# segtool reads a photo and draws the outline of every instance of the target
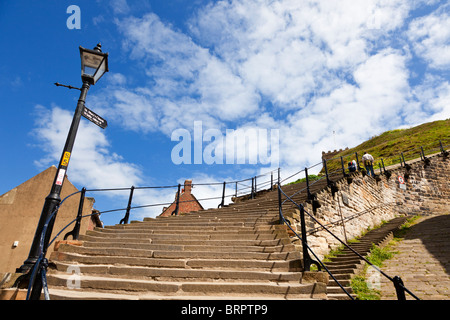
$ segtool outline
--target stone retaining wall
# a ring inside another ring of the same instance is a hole
[[[369,228],[375,227],[399,215],[425,215],[435,212],[450,212],[450,203],[449,158],[438,153],[424,161],[420,160],[409,163],[407,167],[394,166],[388,169],[388,175],[382,174],[375,178],[356,173],[352,174],[349,179],[344,178],[336,183],[339,190],[333,194],[330,188],[325,189],[317,194],[317,199],[321,206],[314,211],[309,203],[305,205],[306,210],[325,226],[335,223],[327,228],[342,240],[356,238]],[[308,243],[315,253],[321,258],[331,250],[339,246],[340,242],[323,229],[314,232],[308,236]],[[321,227],[311,219],[307,217],[307,231],[311,232],[314,228]],[[296,220],[296,227],[300,231],[300,223]],[[403,186],[399,182],[399,176],[404,180]]]

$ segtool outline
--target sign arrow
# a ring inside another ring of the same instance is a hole
[[[85,106],[84,107],[82,111],[82,116],[84,117],[98,126],[103,129],[105,129],[107,126],[107,121],[89,109]]]

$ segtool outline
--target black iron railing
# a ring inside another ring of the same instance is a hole
[[[335,184],[336,178],[348,177],[352,170],[345,168],[343,159],[354,156],[357,163],[356,171],[360,171],[364,175],[364,171],[359,164],[359,156],[357,152],[329,159],[322,159],[322,161],[288,176],[287,178],[281,179],[281,168],[253,177],[236,181],[192,184],[192,186],[212,186],[223,185],[221,196],[204,198],[195,201],[200,201],[220,200],[218,207],[224,207],[226,198],[241,198],[254,199],[260,193],[264,191],[270,191],[274,189],[274,174],[277,174],[277,187],[280,198],[282,193],[286,198],[284,202],[289,201],[299,208],[301,217],[301,224],[302,236],[298,235],[291,227],[282,213],[282,206],[280,206],[280,223],[286,223],[302,242],[306,268],[315,263],[320,268],[327,269],[308,246],[306,238],[307,233],[304,221],[304,212],[315,220],[302,206],[295,201],[295,197],[305,192],[307,196],[307,200],[311,202],[314,208],[319,205],[312,190],[315,185],[326,179],[326,186],[331,188],[332,193],[338,191]],[[80,200],[76,218],[63,228],[44,249],[41,241],[41,255],[30,273],[31,277],[27,298],[38,299],[44,283],[44,289],[45,297],[48,298],[48,291],[45,293],[45,271],[47,267],[46,251],[59,235],[71,225],[75,224],[73,230],[64,235],[64,240],[70,236],[74,239],[78,239],[82,219],[97,214],[104,214],[125,211],[125,215],[119,223],[128,224],[131,211],[142,208],[159,207],[172,204],[172,202],[151,204],[135,206],[132,205],[135,190],[149,189],[177,188],[176,208],[172,213],[178,216],[180,203],[194,201],[195,200],[180,201],[180,184],[172,186],[142,187],[95,189],[82,188],[82,190],[72,194],[64,199],[51,215],[49,220],[55,215],[66,199],[80,193]],[[86,193],[128,191],[129,191],[128,203],[126,208],[119,208],[82,215],[84,201]],[[425,156],[439,151],[445,158],[449,156],[448,145],[444,145],[440,139],[438,146],[434,143],[418,148],[408,150],[397,156],[382,159],[379,168],[379,174],[391,175],[385,166],[385,161],[388,160],[389,165],[399,164],[409,170],[411,166],[405,162],[417,158],[418,152],[426,167],[429,163],[429,159]],[[301,174],[305,175],[306,186],[288,197],[281,188],[281,184]],[[323,164],[324,175],[313,182],[309,181],[308,171]],[[391,278],[384,275],[391,280],[399,291],[399,299],[405,291],[416,297],[406,289],[398,277]],[[329,171],[327,163],[335,160],[340,161],[341,166],[337,170]],[[226,194],[226,186],[234,186],[233,193]],[[312,253],[317,260],[311,259],[308,252]],[[42,234],[43,239],[47,230],[46,226]],[[37,278],[40,285],[34,286]],[[321,225],[322,229],[328,230],[325,226]],[[450,142],[448,138],[445,143]],[[281,203],[281,197],[278,202]],[[361,258],[369,263],[366,259]]]
[[[278,186],[279,198],[280,200],[282,193],[287,199],[283,202],[280,201],[279,209],[280,215],[280,220],[290,228],[302,243],[303,262],[304,270],[306,271],[310,271],[310,266],[313,264],[317,265],[320,271],[322,266],[330,276],[347,295],[353,300],[354,300],[353,296],[346,290],[326,267],[318,258],[317,256],[307,244],[307,234],[305,226],[305,213],[325,230],[343,245],[350,250],[362,260],[374,268],[393,283],[396,291],[398,300],[406,300],[405,291],[417,300],[421,300],[417,296],[405,287],[402,280],[399,276],[391,277],[384,272],[343,241],[339,238],[304,209],[303,205],[295,202],[283,192],[281,186]],[[282,207],[285,201],[291,201],[300,211],[301,232],[301,236],[294,230],[284,217]],[[311,252],[317,260],[312,260],[309,252]]]

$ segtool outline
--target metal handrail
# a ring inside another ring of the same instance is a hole
[[[282,191],[281,186],[278,186],[278,191],[282,193],[295,205],[303,212],[304,212],[317,223],[337,240],[347,248],[367,263],[373,267],[394,284],[397,294],[398,300],[405,300],[405,296],[404,293],[405,291],[417,300],[421,300],[416,296],[409,290],[405,287],[400,277],[396,276],[393,278],[389,276],[376,266],[374,265],[364,257],[347,244],[340,239],[321,223],[315,218],[306,210],[304,209],[303,205],[297,203],[291,199]],[[283,215],[283,220],[290,229],[294,231],[294,232],[301,241],[306,243],[306,230],[303,234],[304,226],[302,226],[302,237],[298,236],[295,232],[286,221]],[[331,274],[327,268],[327,271],[337,283],[341,288],[343,288],[335,278]],[[317,257],[310,248],[309,246],[305,246],[315,255],[313,256]],[[280,215],[282,215],[282,209],[280,205]],[[348,293],[344,288],[344,290],[348,295]],[[323,263],[320,264],[323,265]]]
[[[299,205],[285,194],[282,189],[280,185],[278,185],[279,199],[280,199],[281,193],[283,194],[294,204],[301,210],[302,218],[302,236],[298,235],[298,234],[291,226],[287,221],[284,216],[282,212],[282,204],[280,203],[279,211],[280,215],[280,221],[287,225],[289,229],[293,232],[302,243],[303,249],[303,265],[306,271],[310,271],[310,265],[313,264],[317,265],[319,269],[323,268],[344,292],[348,295],[350,299],[354,300],[353,296],[346,290],[317,256],[307,243],[306,236],[306,232],[304,232],[304,216],[303,212],[305,212],[303,205]],[[315,261],[311,259],[308,253],[308,249],[316,259]]]
[[[158,189],[179,187],[180,183],[176,186],[137,187],[125,188],[88,189],[84,188],[68,196],[56,207],[54,212],[50,216],[46,226],[57,212],[66,199],[76,194],[81,193],[77,217],[57,234],[57,235],[48,245],[44,245],[43,239],[48,228],[44,227],[41,236],[40,251],[40,255],[34,267],[30,272],[31,278],[27,294],[27,300],[31,296],[38,299],[43,285],[46,299],[48,298],[48,290],[46,291],[46,282],[45,275],[48,261],[45,257],[47,249],[54,240],[68,227],[73,223],[76,223],[73,231],[68,233],[65,238],[70,234],[74,239],[78,238],[79,225],[82,218],[97,214],[114,212],[126,210],[126,216],[120,222],[128,223],[129,212],[133,209],[170,204],[172,203],[152,204],[132,207],[131,203],[134,190],[141,189]],[[115,209],[100,212],[96,212],[85,216],[81,216],[83,202],[86,192],[122,191],[125,190],[131,190],[127,208]],[[223,182],[223,188],[222,197],[213,197],[197,200],[200,201],[222,198],[221,206],[223,206],[225,197],[231,197],[234,195],[225,195],[225,185],[234,183],[236,187],[235,194],[237,197],[237,184],[246,181],[255,180],[260,177],[271,174],[270,187],[271,191],[273,188],[273,173],[278,172],[278,183],[280,211],[280,222],[285,223],[304,244],[305,249],[304,252],[310,251],[317,259],[317,257],[307,244],[306,237],[306,231],[302,233],[302,238],[293,230],[282,214],[281,193],[285,195],[287,199],[300,208],[302,214],[305,212],[335,238],[346,246],[365,261],[373,266],[369,261],[344,243],[319,222],[304,209],[303,205],[299,205],[282,191],[281,186],[280,168],[267,173],[241,180],[227,182]],[[405,291],[417,299],[419,299],[403,285],[402,280],[398,277],[391,278],[376,267],[374,267],[382,274],[394,283],[397,293],[399,299],[404,298]],[[448,144],[444,147],[440,139],[439,142],[439,147],[431,150],[440,149],[443,156],[446,157],[450,154],[447,150]],[[427,164],[426,158],[423,146],[420,146],[420,153],[421,159]],[[403,152],[399,158],[394,158],[395,160],[400,159],[400,165],[407,166]],[[316,264],[329,271],[323,264],[324,263],[311,260],[308,263]],[[304,171],[307,173],[308,167],[283,180],[284,181]],[[204,183],[194,185],[220,185],[221,183]],[[34,285],[35,280],[38,280],[40,288],[35,290]],[[326,169],[326,177],[329,186],[330,184],[329,174]],[[307,178],[307,189],[309,192],[309,186],[313,185],[316,181],[310,184]],[[252,195],[256,188],[252,183],[251,191]],[[177,204],[184,202],[189,202],[195,200],[179,201],[178,199]],[[322,159],[325,168],[328,160]],[[345,177],[345,170],[342,164],[342,172]],[[355,152],[357,159],[359,171],[358,153]],[[382,160],[384,173],[387,173]],[[321,163],[317,163],[309,168],[319,165]],[[300,192],[296,192],[295,195],[306,189],[302,189]],[[341,156],[341,164],[344,156]]]

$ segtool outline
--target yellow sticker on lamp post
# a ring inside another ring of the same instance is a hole
[[[71,154],[70,152],[65,152],[62,159],[61,164],[63,166],[67,166],[69,162]]]

